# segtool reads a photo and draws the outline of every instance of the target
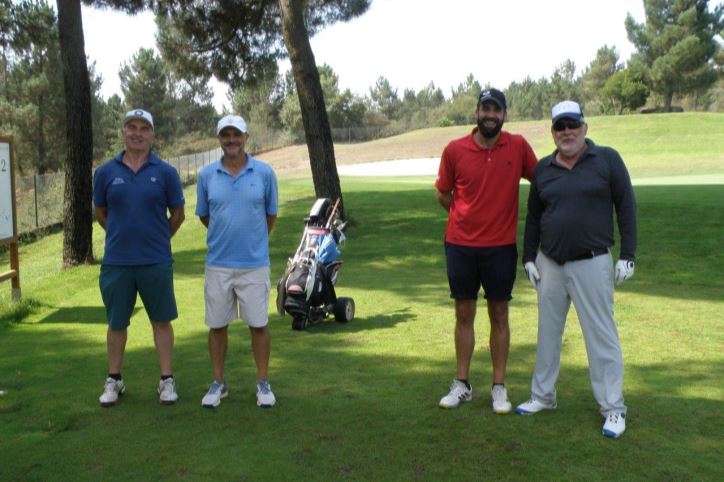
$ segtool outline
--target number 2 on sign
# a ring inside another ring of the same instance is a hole
[[[7,162],[6,159],[0,159],[0,172],[5,172],[7,171],[7,167],[6,166]]]

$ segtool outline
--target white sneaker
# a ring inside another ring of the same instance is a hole
[[[109,407],[115,405],[120,397],[125,391],[125,386],[123,380],[116,380],[110,377],[108,377],[105,382],[102,395],[98,398],[102,407]]]
[[[164,380],[160,380],[158,390],[160,403],[164,405],[170,405],[175,403],[178,399],[178,395],[176,391],[176,386],[175,381],[173,377]]]
[[[454,379],[450,387],[450,392],[440,400],[439,407],[447,409],[460,407],[461,402],[466,402],[472,400],[472,388],[468,389],[466,385],[458,379]]]
[[[213,380],[208,391],[202,400],[202,406],[206,408],[215,408],[219,406],[222,398],[228,397],[228,391],[227,387],[224,383]]]
[[[617,438],[621,436],[624,432],[626,428],[626,421],[625,423],[626,414],[619,412],[613,412],[608,415],[603,426],[602,433],[605,436],[611,438]]]
[[[543,410],[552,410],[557,408],[557,404],[553,403],[552,405],[546,404],[543,402],[535,399],[531,399],[515,407],[515,412],[520,415],[532,415],[539,412]]]
[[[265,408],[271,407],[275,405],[276,399],[271,389],[269,382],[265,380],[261,380],[257,382],[257,406]]]
[[[500,384],[494,384],[491,391],[492,404],[492,408],[495,413],[500,414],[507,414],[512,410],[512,406],[508,399],[507,391],[504,385]]]

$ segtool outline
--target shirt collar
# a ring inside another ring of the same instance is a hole
[[[254,169],[256,161],[251,154],[246,153],[247,161],[245,166],[240,173],[240,174]],[[218,173],[219,172],[229,172],[225,168],[223,162],[223,154],[222,157],[217,161],[218,165],[216,169]]]
[[[153,151],[150,151],[147,160],[148,163],[153,164],[157,164],[161,162],[160,158],[157,157]],[[123,150],[112,159],[117,162],[122,163],[123,157],[126,151],[124,150]]]

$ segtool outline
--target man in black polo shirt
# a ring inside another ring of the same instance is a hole
[[[534,173],[528,200],[528,211],[525,228],[523,260],[527,276],[537,291],[539,313],[536,364],[531,385],[531,399],[515,408],[518,414],[531,415],[545,409],[556,409],[555,384],[559,373],[562,338],[567,314],[572,300],[578,315],[586,345],[593,393],[604,419],[603,436],[618,438],[625,430],[626,407],[623,396],[623,359],[613,314],[614,281],[617,285],[633,276],[636,245],[636,218],[634,194],[629,175],[620,155],[613,149],[596,145],[586,137],[587,128],[580,105],[572,101],[563,101],[552,108],[552,135],[557,148],[553,153],[539,162]],[[614,207],[621,237],[620,255],[614,269],[610,248],[614,245],[613,213]]]

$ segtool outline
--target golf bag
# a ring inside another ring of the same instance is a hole
[[[293,258],[289,258],[285,272],[277,285],[277,310],[279,314],[289,313],[292,317],[292,328],[296,330],[304,330],[311,324],[320,322],[332,313],[337,322],[350,322],[354,316],[355,306],[352,298],[337,297],[335,287],[338,273],[342,265],[339,246],[345,239],[343,231],[347,223],[340,223],[338,208],[339,198],[334,204],[328,198],[318,198],[305,221],[305,226],[301,241]]]

